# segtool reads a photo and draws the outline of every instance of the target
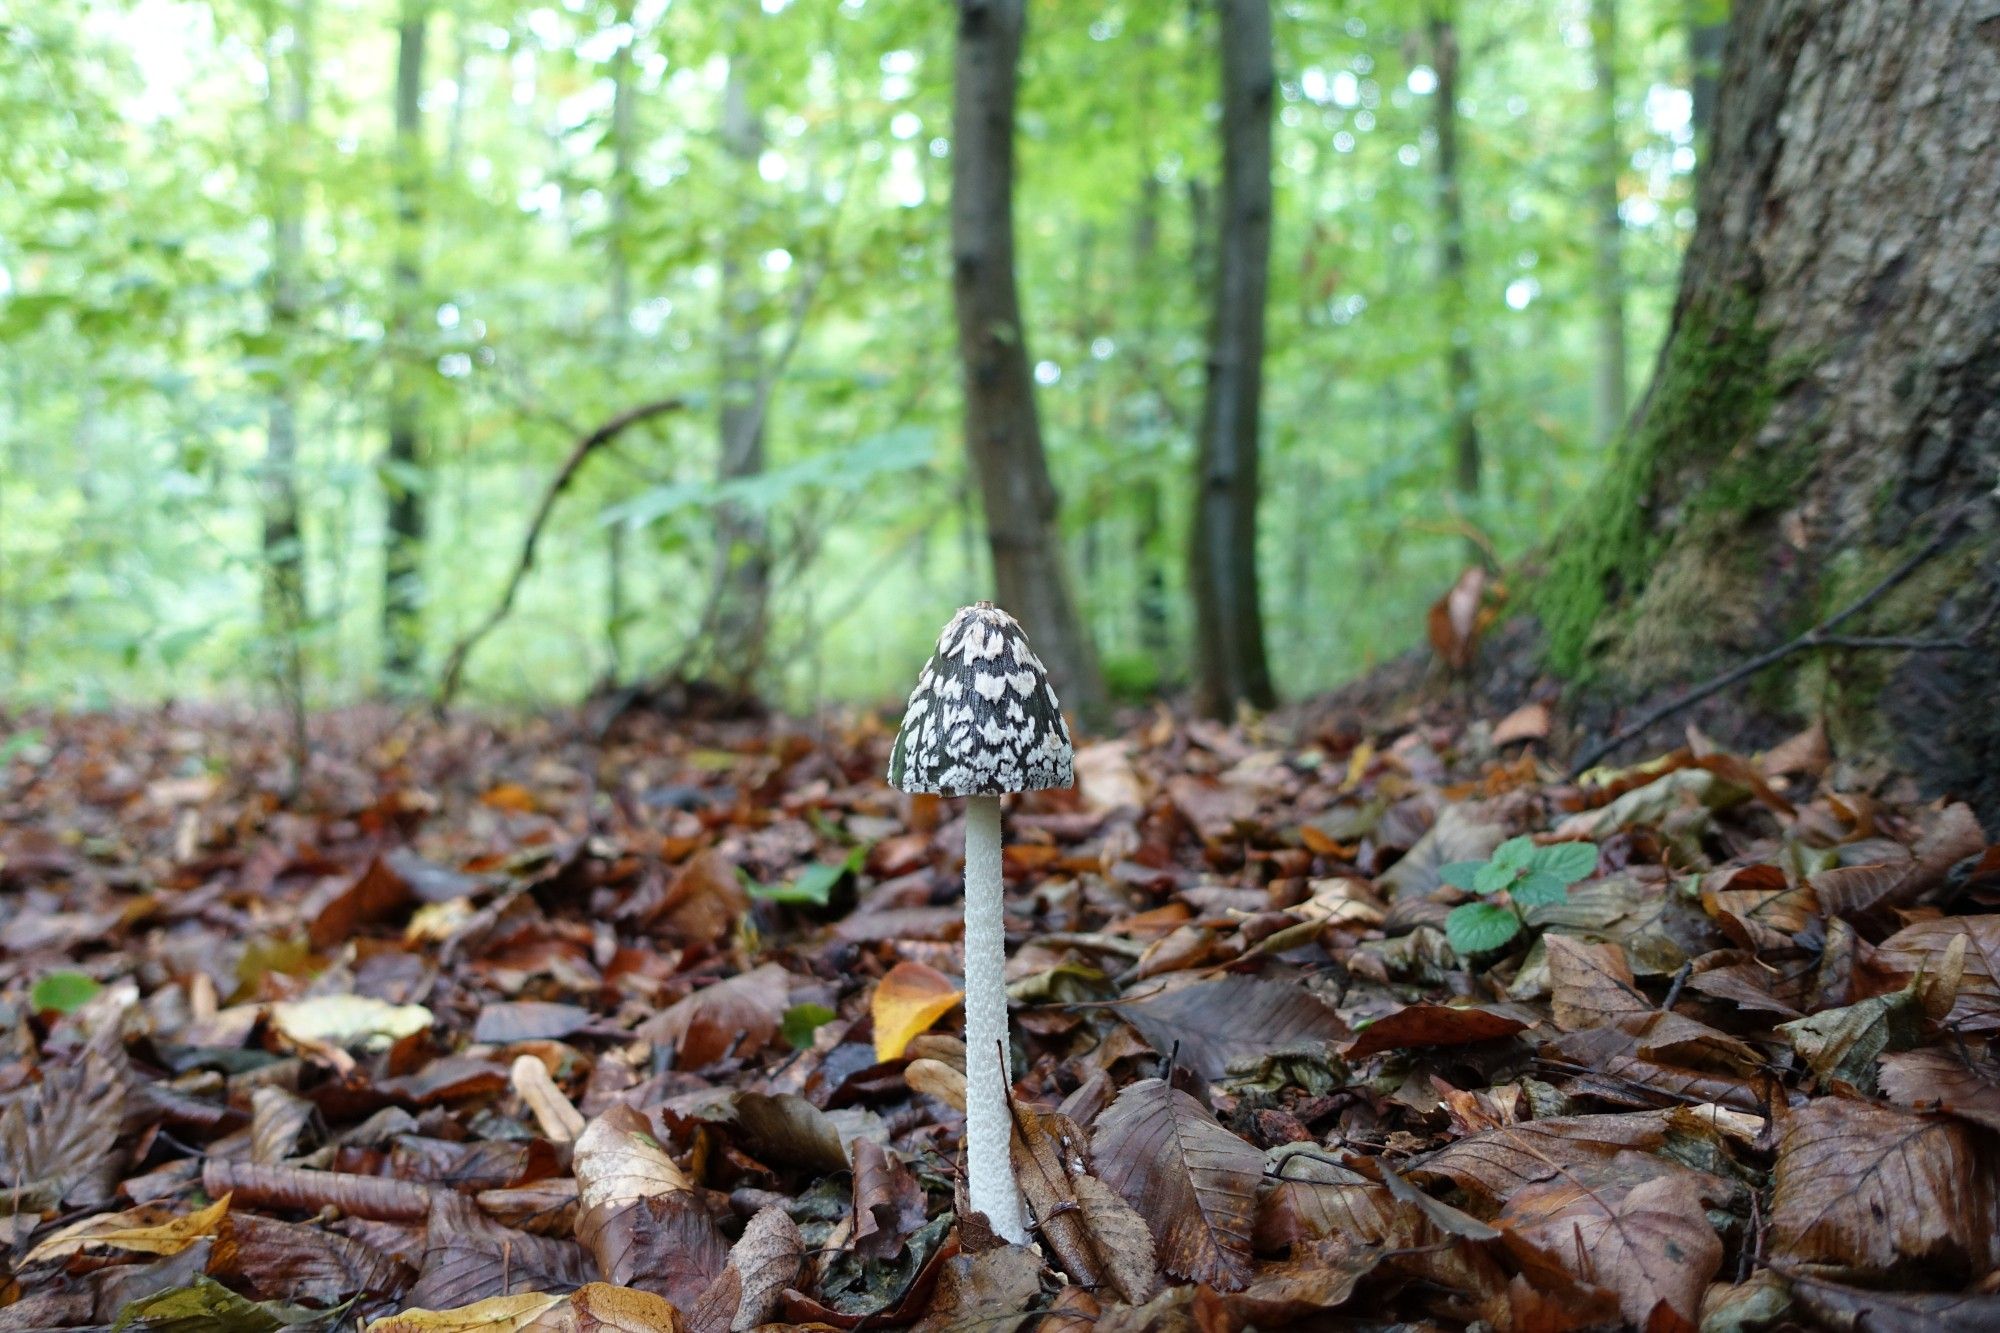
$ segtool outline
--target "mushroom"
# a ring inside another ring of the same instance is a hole
[[[1027,1240],[1010,1160],[1012,1077],[1005,1063],[1009,1045],[1004,969],[1003,882],[1000,799],[1003,794],[1073,786],[1073,745],[1054,690],[1018,621],[989,601],[959,609],[944,630],[913,691],[892,752],[888,781],[903,792],[967,797],[965,851],[966,1154],[970,1208],[984,1214],[997,1235],[1014,1244]]]

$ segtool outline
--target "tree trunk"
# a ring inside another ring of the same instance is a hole
[[[1191,578],[1196,614],[1197,702],[1210,716],[1229,717],[1239,702],[1266,709],[1276,704],[1265,654],[1257,557],[1262,370],[1272,206],[1271,160],[1274,77],[1270,0],[1219,0],[1222,77],[1222,183],[1207,381],[1199,432]]]
[[[1456,32],[1456,0],[1437,0],[1428,15],[1436,81],[1434,94],[1435,166],[1439,230],[1438,275],[1441,306],[1447,335],[1445,366],[1450,441],[1456,490],[1468,506],[1478,499],[1481,482],[1481,448],[1476,416],[1478,393],[1472,351],[1458,129],[1457,90],[1459,51]],[[1480,554],[1476,543],[1467,541],[1474,558]]]
[[[719,290],[720,326],[718,341],[720,391],[718,480],[724,483],[762,473],[765,460],[765,420],[768,392],[763,344],[765,309],[752,251],[755,216],[754,189],[762,140],[758,119],[750,103],[741,52],[732,59],[725,87],[721,138],[730,161],[736,213],[723,240]],[[761,514],[727,501],[717,507],[717,582],[714,594],[714,662],[718,681],[736,690],[750,690],[762,664],[767,628],[769,565],[766,527]]]
[[[302,640],[307,611],[303,540],[297,479],[298,447],[296,387],[292,376],[280,368],[267,407],[267,439],[260,498],[263,566],[262,629],[272,654],[273,676],[292,720],[294,760],[302,766],[304,754],[304,658]],[[311,116],[311,0],[300,0],[289,8],[292,29],[284,104],[279,103],[281,65],[276,52],[276,14],[267,19],[269,150],[274,157],[265,166],[270,193],[272,246],[267,288],[269,327],[279,347],[295,347],[302,318],[299,271],[303,260],[304,196],[301,159]]]
[[[630,336],[631,282],[628,238],[634,177],[633,172],[634,123],[633,49],[636,44],[632,0],[620,0],[614,14],[627,31],[611,62],[612,100],[610,124],[611,172],[608,193],[607,257],[609,274],[608,313],[614,370],[622,382]],[[628,548],[625,525],[616,522],[606,527],[606,636],[610,659],[609,678],[614,685],[624,677],[626,664],[624,633],[628,618],[626,583]]]
[[[1057,522],[1058,499],[1044,453],[1014,270],[1013,139],[1018,63],[1025,25],[1024,0],[959,0],[955,63],[951,214],[955,305],[963,373],[965,433],[971,467],[979,484],[998,600],[1026,626],[1066,707],[1087,718],[1101,717],[1105,696],[1094,648],[1072,599]]]
[[[1691,126],[1695,138],[1698,169],[1709,157],[1709,131],[1713,122],[1717,91],[1728,25],[1719,18],[1729,10],[1729,0],[1688,0],[1686,26],[1690,72]]]
[[[1914,576],[1841,628],[1856,635],[1978,636],[1978,651],[1916,653],[1847,648],[1791,657],[1763,677],[1762,703],[1828,716],[1838,749],[1895,758],[1927,783],[1977,800],[1990,824],[2000,813],[2000,710],[1976,705],[2000,695],[2000,633],[1980,617],[1993,605],[2000,554],[1992,495],[2000,449],[2000,249],[1993,243],[2000,210],[2000,15],[1976,0],[1827,5],[1817,0],[1741,0],[1731,24],[1697,226],[1655,379],[1592,503],[1559,539],[1534,594],[1552,665],[1594,687],[1586,699],[1661,697],[1774,646],[1856,601],[1933,536],[1945,514],[1964,510],[1963,533]]]
[[[427,21],[426,0],[405,0],[399,30],[395,94],[394,200],[396,235],[391,277],[392,316],[387,441],[383,472],[387,511],[383,614],[385,674],[392,688],[406,687],[421,661],[423,600],[422,575],[427,483],[422,445],[417,340],[421,311],[422,193],[425,164],[420,105]]]
[[[1595,436],[1600,445],[1609,445],[1623,428],[1628,414],[1626,333],[1620,183],[1625,163],[1617,112],[1617,0],[1592,0],[1591,25],[1597,118],[1593,136],[1591,193],[1595,222],[1594,282],[1597,310],[1598,336],[1595,406]]]

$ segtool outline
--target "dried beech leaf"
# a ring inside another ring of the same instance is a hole
[[[57,1231],[30,1250],[21,1263],[27,1265],[72,1256],[93,1245],[129,1252],[166,1256],[177,1254],[202,1238],[218,1235],[231,1201],[227,1194],[204,1208],[182,1215],[147,1222],[145,1214],[158,1214],[158,1206],[90,1217]]]
[[[1443,1179],[1496,1202],[1502,1202],[1523,1186],[1551,1178],[1566,1169],[1594,1161],[1608,1160],[1627,1148],[1652,1152],[1666,1142],[1666,1118],[1659,1114],[1562,1116],[1498,1128],[1471,1136],[1413,1160],[1403,1174],[1420,1181]]]
[[[1895,1104],[1915,1110],[1942,1110],[2000,1132],[2000,1065],[1989,1053],[1977,1054],[1970,1048],[1960,1050],[1935,1047],[1884,1056],[1879,1063],[1879,1087]]]
[[[1980,1272],[1995,1260],[1995,1158],[1977,1128],[1949,1117],[1918,1114],[1869,1102],[1826,1096],[1792,1112],[1785,1122],[1774,1170],[1770,1242],[1773,1258],[1801,1264],[1828,1264],[1886,1275],[1905,1264],[1932,1265],[1943,1271]]]
[[[127,1097],[120,1069],[113,1060],[91,1049],[80,1062],[60,1067],[46,1067],[41,1082],[14,1097],[0,1113],[0,1180],[15,1189],[8,1211],[39,1211],[66,1202],[78,1206],[99,1206],[109,1201],[124,1155],[117,1150]]]
[[[523,1329],[523,1333],[682,1333],[684,1322],[680,1311],[669,1300],[650,1292],[599,1282],[580,1287],[564,1302],[545,1311]]]
[[[790,994],[792,975],[776,964],[765,964],[753,970],[699,989],[639,1025],[637,1034],[674,1051],[678,1068],[702,1069],[724,1058],[752,1059],[778,1039]]]
[[[1177,1052],[1176,1059],[1208,1082],[1218,1081],[1233,1065],[1279,1049],[1342,1041],[1350,1035],[1341,1019],[1300,984],[1234,976],[1161,991],[1118,1005],[1112,1012],[1137,1028],[1155,1050],[1164,1055]]]
[[[963,1254],[944,1262],[929,1314],[915,1326],[917,1333],[1002,1333],[1041,1316],[1028,1308],[1040,1292],[1040,1262],[1033,1252],[1021,1246],[1003,1246],[974,1255]]]
[[[1130,1203],[1152,1230],[1159,1264],[1170,1273],[1225,1290],[1241,1289],[1250,1274],[1250,1242],[1263,1163],[1261,1153],[1217,1123],[1212,1114],[1190,1095],[1156,1078],[1127,1086],[1094,1126],[1092,1146],[1100,1177]]]
[[[1556,1025],[1566,1033],[1613,1022],[1630,1015],[1655,1013],[1656,1007],[1639,988],[1623,949],[1615,943],[1593,943],[1563,934],[1548,934],[1543,937],[1550,974],[1552,1012]]]
[[[1963,971],[1956,1001],[1945,1022],[1964,1034],[2000,1031],[2000,915],[1941,918],[1916,922],[1886,939],[1877,951],[1877,963],[1899,980],[1907,980],[1920,973],[1940,973],[1955,946],[1964,948]],[[1955,945],[1962,936],[1965,945]]]
[[[1341,1052],[1350,1060],[1355,1061],[1386,1051],[1467,1045],[1510,1037],[1529,1028],[1530,1020],[1492,1008],[1421,1003],[1406,1006],[1372,1021]]]
[[[1089,1174],[1088,1137],[1066,1114],[1017,1101],[1014,1107],[1014,1132],[1010,1147],[1015,1175],[1048,1249],[1073,1282],[1091,1288],[1111,1287],[1130,1304],[1150,1299],[1159,1284],[1152,1237],[1145,1223],[1120,1195]]]
[[[1629,1153],[1520,1189],[1497,1218],[1508,1243],[1536,1277],[1550,1269],[1617,1293],[1621,1314],[1631,1326],[1647,1330],[1694,1329],[1699,1321],[1702,1297],[1721,1262],[1724,1246],[1708,1220],[1700,1174],[1643,1154]]]

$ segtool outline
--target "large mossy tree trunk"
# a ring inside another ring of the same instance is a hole
[[[1610,726],[1612,705],[1660,698],[1781,642],[1855,601],[1929,538],[1946,513],[1965,512],[1960,537],[1843,631],[1952,637],[1982,626],[2000,563],[1994,497],[2000,442],[2000,15],[1976,0],[1741,0],[1733,16],[1693,242],[1655,377],[1598,492],[1554,544],[1533,596],[1551,666],[1583,687],[1585,725]],[[1934,788],[1973,798],[1989,820],[2000,818],[2000,634],[1984,626],[1978,652],[1825,651],[1794,656],[1749,687],[1766,711],[1826,716],[1844,752],[1893,758]]]

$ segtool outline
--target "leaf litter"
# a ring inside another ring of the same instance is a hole
[[[310,781],[282,801],[283,757],[253,718],[182,710],[42,718],[0,771],[0,1230],[0,1328],[745,1331],[755,1328],[1270,1328],[1324,1317],[1499,1328],[1988,1327],[2000,1319],[2000,858],[1969,810],[1837,761],[1819,728],[1763,756],[1721,754],[1705,741],[1633,768],[1571,780],[1545,758],[1547,707],[1470,723],[1413,715],[1375,736],[1309,713],[1233,729],[1156,712],[1079,751],[1080,790],[1027,797],[1009,809],[1008,978],[1017,1035],[1014,1160],[1036,1243],[1009,1248],[958,1206],[963,1097],[956,808],[887,789],[884,719],[686,723],[637,712],[601,740],[575,718],[423,721],[365,709],[320,717]],[[1472,904],[1507,916],[1507,939],[1446,930]]]

